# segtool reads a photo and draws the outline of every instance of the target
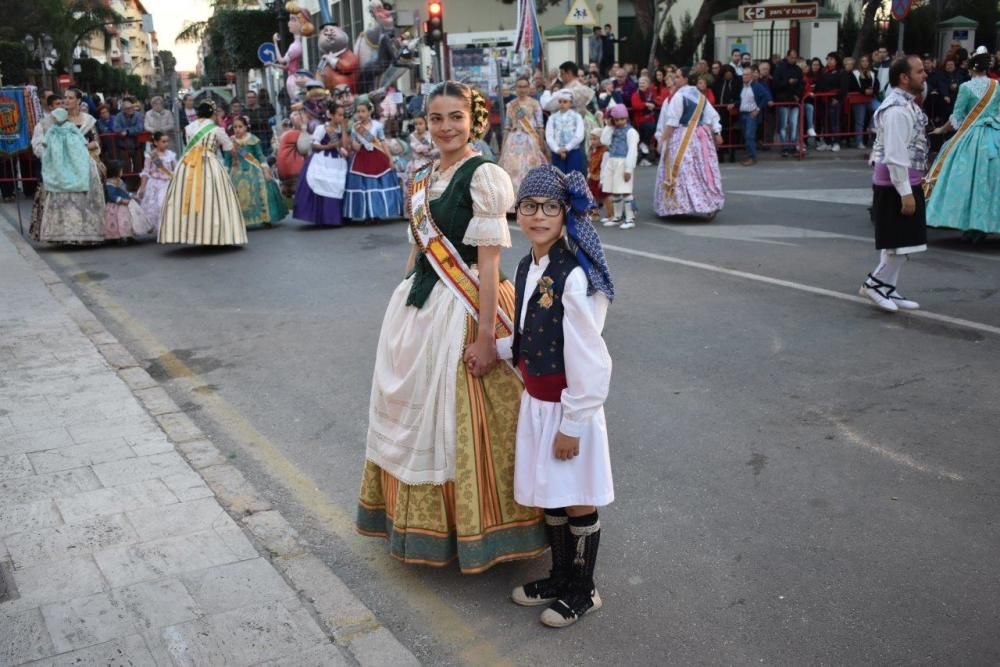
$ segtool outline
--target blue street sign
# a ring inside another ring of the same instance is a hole
[[[891,7],[891,13],[894,18],[899,21],[904,20],[910,12],[913,3],[912,0],[892,0]]]
[[[277,60],[277,50],[273,43],[263,43],[258,47],[257,54],[260,61],[265,65],[275,63]]]

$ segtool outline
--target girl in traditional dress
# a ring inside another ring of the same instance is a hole
[[[620,226],[624,231],[635,227],[633,202],[634,172],[638,160],[640,137],[638,131],[629,125],[629,112],[625,105],[618,104],[611,107],[609,121],[602,131],[600,142],[609,148],[601,168],[600,189],[612,199],[613,207],[613,216],[611,220],[604,222],[604,226]]]
[[[328,226],[342,226],[342,208],[348,165],[350,134],[344,108],[332,101],[328,108],[328,122],[316,128],[312,136],[312,154],[307,159],[299,178],[295,192],[293,217],[314,224]]]
[[[177,166],[177,158],[175,153],[169,149],[169,136],[163,132],[155,132],[152,137],[152,150],[141,174],[141,182],[135,197],[139,200],[148,221],[152,226],[154,233],[158,233],[161,216],[170,180]]]
[[[517,433],[514,492],[516,502],[543,509],[553,565],[549,577],[515,588],[511,600],[523,606],[549,605],[539,619],[550,627],[565,627],[603,606],[593,579],[601,530],[597,508],[612,503],[614,496],[607,430],[603,407],[609,391],[612,363],[602,336],[608,306],[615,292],[600,241],[588,218],[594,203],[583,177],[575,172],[564,174],[554,167],[544,166],[528,172],[518,193],[517,216],[519,227],[531,242],[531,252],[520,262],[516,275],[516,320],[514,336],[497,341],[500,357],[513,359],[524,379]]]
[[[330,102],[327,112],[328,121],[314,130],[312,137],[312,154],[307,158],[295,190],[295,209],[291,216],[318,226],[338,227],[343,224],[341,207],[344,200],[344,187],[347,181],[347,158],[350,154],[351,135],[343,107],[334,102]]]
[[[541,106],[534,98],[530,97],[530,81],[525,77],[520,77],[516,83],[517,97],[507,105],[504,138],[499,164],[510,176],[515,191],[519,186],[523,175],[535,167],[549,162],[544,140],[545,128]]]
[[[677,87],[670,99],[661,109],[657,131],[661,155],[654,196],[654,208],[658,216],[694,215],[712,218],[725,205],[716,147],[722,143],[720,116],[695,86],[687,85],[682,77],[676,77]]]
[[[53,114],[40,120],[40,132],[34,133],[32,143],[34,154],[42,160],[43,183],[36,198],[39,210],[33,212],[33,218],[38,220],[37,239],[48,243],[82,245],[103,243],[104,239],[104,221],[105,215],[104,190],[96,160],[100,152],[95,119],[81,109],[82,93],[77,89],[66,90],[64,98],[66,119],[60,127]],[[84,159],[83,151],[72,150],[73,160],[65,160],[62,150],[56,151],[57,141],[60,147],[78,143],[82,139],[90,159]],[[86,188],[54,186],[57,181],[86,182]],[[53,174],[58,173],[66,178],[56,178]]]
[[[428,117],[432,136],[443,157],[417,174],[412,189],[411,250],[403,281],[392,294],[379,337],[370,405],[365,468],[359,502],[358,529],[363,534],[388,537],[391,555],[406,562],[441,566],[457,560],[462,573],[479,573],[502,561],[537,555],[547,546],[539,512],[515,503],[513,492],[515,431],[521,383],[510,366],[497,363],[496,337],[512,333],[513,286],[499,277],[500,248],[511,246],[506,216],[515,199],[507,173],[478,155],[469,144],[488,130],[488,111],[482,95],[462,83],[440,83],[429,96]]]
[[[198,119],[185,127],[187,145],[168,187],[157,242],[167,244],[216,245],[243,245],[247,243],[246,229],[238,196],[228,173],[216,154],[217,146],[231,152],[235,150],[235,145],[225,132],[211,121],[215,110],[212,102],[203,102],[197,106]]]
[[[249,132],[249,120],[244,116],[239,116],[233,119],[232,125],[236,150],[224,155],[225,164],[230,170],[232,181],[239,198],[245,224],[249,228],[271,225],[284,219],[288,211],[266,160],[259,138]]]
[[[139,205],[134,199],[121,178],[122,162],[115,160],[110,160],[107,164],[107,175],[105,186],[106,213],[105,218],[105,240],[116,240],[120,243],[127,243],[132,241],[137,237],[148,233],[153,230],[145,214]]]
[[[412,182],[416,172],[434,160],[440,158],[440,153],[433,141],[428,130],[426,117],[418,116],[413,119],[413,128],[409,136],[410,160],[407,166],[407,173],[405,181],[407,185]],[[404,197],[404,214],[408,218],[411,214],[409,197]]]
[[[402,192],[386,145],[383,126],[371,116],[375,108],[366,96],[361,96],[356,99],[351,138],[353,155],[346,185],[344,216],[356,222],[400,217],[402,213]]]
[[[1000,82],[989,77],[990,57],[984,46],[978,48],[971,61],[972,79],[960,85],[953,113],[946,124],[930,133],[936,135],[958,130],[957,134],[943,147],[929,173],[927,192],[929,197],[926,212],[928,226],[962,229],[964,238],[973,242],[981,242],[987,234],[1000,232],[1000,118]]]

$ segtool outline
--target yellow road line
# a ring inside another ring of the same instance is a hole
[[[479,633],[491,628],[474,629],[466,617],[457,611],[421,580],[411,567],[401,567],[381,550],[381,541],[360,538],[355,531],[352,507],[351,514],[334,504],[317,486],[316,482],[294,464],[265,436],[233,406],[215,392],[206,394],[193,391],[206,381],[179,359],[105,290],[84,274],[77,280],[90,300],[106,312],[138,345],[146,358],[155,358],[170,378],[198,403],[209,418],[229,435],[233,442],[243,449],[273,478],[285,487],[299,504],[327,530],[341,538],[356,555],[376,557],[364,558],[365,564],[380,579],[393,586],[404,603],[428,625],[438,642],[455,650],[463,663],[471,665],[514,665],[495,644]],[[83,267],[68,255],[50,255],[49,259],[71,274]]]

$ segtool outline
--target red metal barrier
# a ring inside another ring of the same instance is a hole
[[[804,104],[800,102],[774,102],[772,106],[762,111],[764,118],[763,122],[758,126],[763,139],[757,143],[759,148],[777,147],[792,148],[799,159],[805,157],[804,124]],[[723,121],[723,143],[719,148],[720,153],[726,149],[730,152],[730,161],[734,163],[736,150],[744,148],[745,144],[738,104],[729,105],[714,105]],[[799,118],[796,135],[793,141],[783,142],[773,140],[777,127],[777,107],[796,107]]]
[[[839,93],[835,91],[810,93],[814,106],[814,124],[817,140],[828,139],[836,140],[853,137],[866,137],[872,134],[870,130],[856,131],[852,128],[853,120],[851,108],[854,104],[862,103],[862,100],[867,100],[866,104],[870,104],[871,97],[855,93],[848,94],[844,101],[836,100]],[[839,128],[835,131],[830,128],[830,106],[836,101],[838,108],[837,114]]]

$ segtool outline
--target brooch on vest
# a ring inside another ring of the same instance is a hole
[[[550,277],[544,276],[537,281],[539,294],[541,295],[538,301],[539,306],[546,309],[550,308],[553,305],[555,296],[553,288],[554,280]]]

